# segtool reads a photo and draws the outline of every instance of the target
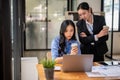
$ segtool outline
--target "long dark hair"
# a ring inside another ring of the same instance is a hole
[[[75,29],[75,25],[72,20],[64,20],[61,25],[60,32],[59,31],[60,36],[59,45],[60,46],[58,50],[59,54],[59,56],[63,56],[61,55],[66,54],[64,51],[66,44],[65,46],[65,41],[66,39],[64,35],[64,31],[65,32],[68,25],[72,25],[74,29],[74,31],[73,35],[71,39],[74,40],[76,40],[75,32],[76,33]]]

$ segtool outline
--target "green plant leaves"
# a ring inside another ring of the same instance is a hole
[[[46,68],[54,68],[55,64],[55,62],[56,61],[52,60],[45,59],[41,61],[41,64],[43,64],[43,67]]]

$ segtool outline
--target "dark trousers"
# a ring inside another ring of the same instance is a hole
[[[95,62],[104,61],[104,55],[98,55],[94,54],[94,58],[93,61]]]
[[[104,61],[104,54],[102,53],[100,53],[97,51],[95,46],[81,46],[81,53],[84,54],[93,54],[94,56],[93,61],[95,62]]]

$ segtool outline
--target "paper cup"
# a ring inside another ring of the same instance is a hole
[[[73,43],[72,42],[71,47],[77,47],[79,45],[77,43]]]
[[[102,27],[105,29],[109,29],[109,27],[105,25]]]

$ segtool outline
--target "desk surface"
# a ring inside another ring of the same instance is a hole
[[[86,73],[84,72],[67,72],[67,73],[60,71],[55,71],[54,76],[54,80],[106,80],[110,79],[114,80],[114,78],[106,78],[102,77],[96,78],[92,78],[88,77]],[[37,64],[36,68],[37,66],[37,68],[39,79],[40,80],[46,80],[43,67],[42,64]],[[116,80],[116,79],[115,78],[115,80]]]

